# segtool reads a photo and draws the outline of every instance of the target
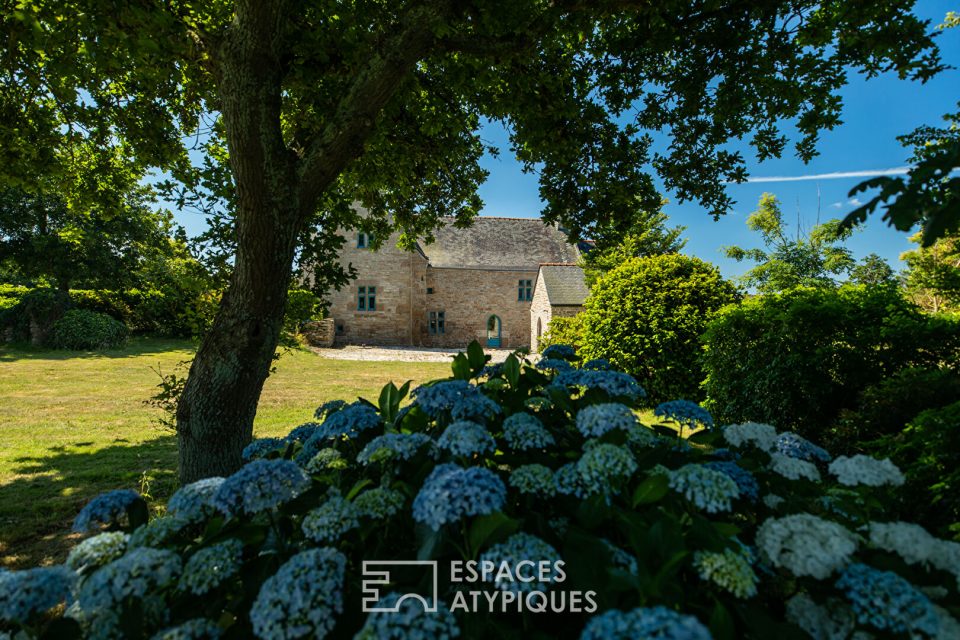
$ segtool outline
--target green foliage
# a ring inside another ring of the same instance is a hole
[[[296,342],[295,338],[303,324],[310,321],[322,318],[323,310],[323,301],[311,291],[306,289],[292,289],[288,292],[287,301],[282,330],[286,341],[292,344]]]
[[[580,351],[583,343],[583,315],[579,314],[571,317],[553,317],[538,342],[538,350],[541,352],[553,344],[569,345]]]
[[[907,482],[901,493],[900,507],[903,513],[942,535],[960,540],[960,401],[945,406],[925,411],[916,417],[897,435],[877,440],[870,447],[873,453],[891,458],[901,466],[907,474]]]
[[[888,286],[897,284],[897,279],[894,271],[887,261],[875,253],[871,253],[866,256],[859,262],[852,267],[850,273],[850,283],[855,284],[873,286]]]
[[[923,308],[931,312],[950,311],[960,309],[960,233],[950,234],[937,240],[929,246],[922,246],[922,238],[919,233],[912,236],[910,240],[921,245],[915,249],[902,253],[901,258],[907,265],[904,282],[907,295]]]
[[[722,278],[717,268],[697,258],[673,254],[629,260],[600,279],[596,284],[582,314],[583,342],[582,354],[587,358],[605,358],[637,378],[647,391],[651,405],[675,398],[697,399],[703,396],[700,387],[703,376],[700,360],[700,338],[708,323],[720,308],[739,299],[735,288]]]
[[[909,368],[898,372],[865,389],[861,394],[854,410],[842,410],[839,418],[825,437],[826,444],[836,453],[857,453],[869,449],[873,440],[898,434],[912,419],[925,410],[938,408],[960,401],[960,375],[955,370],[940,368],[923,369]]]
[[[16,341],[30,341],[35,344],[45,344],[52,326],[73,305],[67,292],[49,288],[36,288],[20,294],[15,303],[7,306],[0,316],[0,325],[11,330],[11,337]]]
[[[815,225],[805,238],[798,227],[795,237],[790,237],[779,202],[773,194],[765,193],[760,198],[758,209],[747,218],[747,225],[751,230],[759,233],[766,249],[745,249],[734,246],[724,248],[727,257],[740,261],[747,260],[758,263],[741,278],[744,287],[756,289],[759,293],[775,293],[799,286],[835,286],[837,277],[849,273],[855,264],[851,251],[839,244],[850,236],[851,230],[840,230],[840,220],[833,220]]]
[[[128,330],[124,324],[105,314],[79,309],[71,309],[52,325],[49,341],[54,348],[74,350],[96,350],[113,348],[123,345],[128,335]]]
[[[465,638],[529,636],[535,620],[536,637],[578,638],[590,622],[607,611],[660,606],[690,617],[684,637],[743,638],[804,637],[796,623],[827,622],[825,617],[788,615],[786,603],[808,597],[852,616],[850,595],[836,585],[839,572],[855,562],[894,572],[908,582],[890,597],[907,599],[919,587],[929,587],[945,610],[929,625],[947,625],[959,602],[956,575],[925,563],[908,564],[898,555],[917,551],[911,546],[881,548],[857,537],[869,524],[887,521],[891,512],[888,485],[840,484],[822,463],[786,458],[821,480],[789,479],[776,470],[773,442],[747,441],[717,430],[700,434],[696,446],[681,446],[634,419],[602,434],[584,435],[583,418],[622,401],[628,417],[635,396],[559,384],[558,378],[514,357],[511,376],[505,367],[472,383],[439,379],[414,390],[410,409],[397,410],[407,389],[388,384],[375,404],[325,405],[323,423],[303,425],[284,440],[259,440],[246,450],[251,462],[221,485],[216,478],[183,489],[170,500],[168,514],[141,527],[122,516],[101,516],[107,529],[132,534],[120,544],[119,558],[86,548],[71,555],[79,602],[68,619],[37,614],[17,620],[0,620],[0,631],[63,637],[115,635],[136,640],[193,619],[206,619],[226,637],[252,637],[264,619],[264,602],[317,604],[325,616],[273,616],[275,630],[302,637],[353,637],[379,617],[361,614],[363,561],[436,560],[437,592],[429,575],[393,566],[386,593],[437,595],[441,614],[381,614],[401,636],[436,636],[438,627]],[[490,408],[475,426],[497,446],[459,455],[442,446],[455,413],[472,407]],[[345,570],[318,580],[305,569],[296,583],[280,581],[293,558],[324,548],[340,554]],[[482,581],[453,583],[450,563],[492,559],[499,574]],[[531,588],[569,603],[573,592],[592,593],[577,611],[532,615],[541,597],[525,594]],[[507,435],[509,423],[534,424],[551,438],[548,444],[525,450]],[[548,563],[541,571],[555,583],[523,583],[505,577],[523,569],[519,562]],[[897,619],[897,611],[880,608],[856,626],[874,630]],[[472,481],[437,488],[437,477],[467,469]],[[163,565],[130,572],[123,568],[141,559],[163,559]],[[199,561],[226,544],[237,549],[213,564]],[[465,355],[472,371],[486,359],[477,345]],[[477,604],[448,612],[460,591]],[[117,497],[106,496],[85,514],[104,513]],[[706,466],[725,459],[727,472]],[[785,516],[805,524],[786,529]],[[369,628],[358,637],[386,637]],[[324,429],[349,432],[330,439]],[[416,446],[390,445],[404,438]],[[593,372],[615,379],[617,372]],[[571,476],[586,484],[570,486]]]
[[[667,227],[668,216],[661,209],[651,210],[638,209],[629,227],[606,225],[597,225],[593,232],[594,247],[585,254],[581,262],[588,285],[592,288],[598,278],[630,258],[679,253],[686,244],[686,240],[679,237],[686,227]]]
[[[720,421],[731,422],[754,418],[808,435],[822,435],[844,409],[854,409],[861,392],[908,367],[955,366],[960,355],[960,321],[940,316],[928,316],[893,288],[846,285],[838,289],[800,288],[775,295],[766,295],[746,300],[742,305],[725,309],[711,324],[704,338],[706,346],[704,365],[707,376],[704,385],[710,409]]]

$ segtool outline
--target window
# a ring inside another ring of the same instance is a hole
[[[434,289],[432,287],[428,287],[425,292],[429,295],[434,293]]]
[[[376,286],[358,286],[357,309],[360,311],[376,311]]]
[[[432,310],[429,314],[429,334],[445,334],[445,312],[441,311],[437,312]]]
[[[345,328],[343,323],[338,323],[335,325],[336,329],[336,334],[339,335],[343,335],[345,332]]]
[[[519,280],[518,287],[518,301],[531,301],[533,291],[532,284],[532,280],[526,279],[528,280]]]
[[[360,232],[357,236],[357,248],[368,248],[372,245],[374,237],[371,233]]]

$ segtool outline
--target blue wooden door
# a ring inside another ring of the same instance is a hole
[[[495,315],[491,315],[488,319],[487,324],[487,347],[494,348],[499,348],[501,345],[501,329],[502,331],[501,321],[499,317]]]

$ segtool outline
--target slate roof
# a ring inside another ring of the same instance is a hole
[[[540,266],[540,276],[543,280],[548,299],[552,306],[581,306],[590,292],[585,280],[583,269],[575,264],[548,264]]]
[[[465,268],[537,271],[541,263],[558,262],[569,263],[579,259],[579,251],[576,246],[569,243],[564,233],[555,227],[544,223],[539,219],[504,218],[483,216],[474,218],[472,225],[464,230],[452,226],[453,218],[444,219],[445,226],[436,231],[434,242],[428,245],[420,243],[421,250],[427,257],[431,266],[441,268]]]

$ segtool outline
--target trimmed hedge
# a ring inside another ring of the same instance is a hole
[[[49,341],[52,347],[61,349],[78,350],[95,350],[112,348],[120,346],[125,342],[129,332],[125,325],[106,314],[80,309],[73,309],[68,311],[52,325]]]
[[[950,317],[926,315],[893,288],[847,285],[836,289],[800,288],[779,294],[759,296],[723,310],[704,334],[706,383],[709,410],[721,421],[730,422],[755,419],[820,439],[845,409],[854,410],[863,391],[907,368],[955,367],[960,359],[960,321]]]

